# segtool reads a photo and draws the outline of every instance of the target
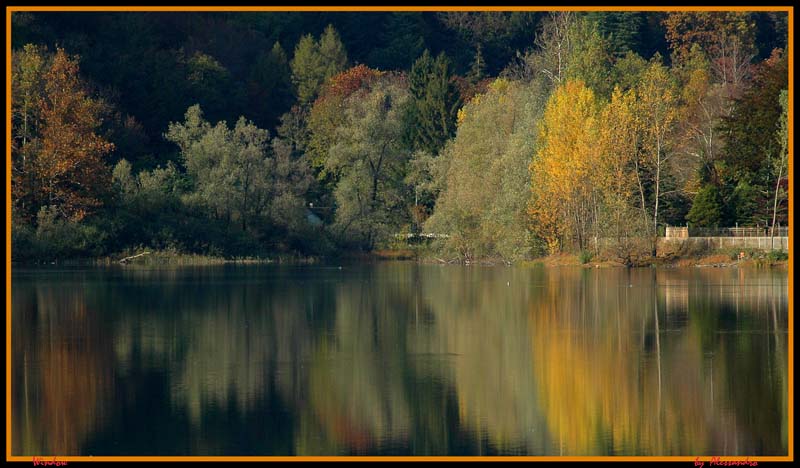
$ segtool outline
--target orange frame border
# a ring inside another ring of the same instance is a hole
[[[789,178],[788,207],[789,224],[788,311],[788,419],[788,456],[755,456],[746,458],[754,462],[794,461],[793,342],[793,187],[793,95],[793,38],[794,6],[732,6],[728,7],[710,6],[684,7],[646,6],[637,7],[603,6],[494,6],[437,7],[433,6],[336,6],[324,7],[302,6],[269,6],[263,7],[241,6],[222,7],[140,6],[113,6],[107,7],[85,6],[6,6],[6,112],[6,222],[6,448],[6,461],[34,461],[32,456],[12,456],[11,451],[11,198],[11,14],[15,12],[62,11],[112,11],[116,12],[135,11],[183,12],[188,11],[271,11],[275,12],[350,11],[374,12],[385,11],[782,11],[788,14],[788,70],[789,116],[788,170]],[[605,461],[677,461],[694,462],[697,458],[709,463],[711,456],[697,456],[97,456],[71,456],[57,457],[58,461],[317,461]],[[741,460],[742,456],[725,456],[720,458]],[[44,460],[51,457],[36,457]]]

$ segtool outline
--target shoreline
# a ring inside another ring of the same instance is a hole
[[[632,266],[613,260],[593,259],[583,262],[579,254],[558,254],[512,262],[501,258],[484,258],[465,261],[458,259],[444,259],[437,256],[408,249],[381,249],[370,252],[349,252],[325,257],[282,254],[269,257],[245,257],[227,258],[218,256],[153,250],[120,253],[103,257],[23,261],[12,261],[12,267],[75,266],[105,266],[138,267],[238,265],[253,264],[313,265],[335,260],[362,262],[409,261],[424,264],[475,266],[538,266],[550,268],[569,267],[594,268],[721,268],[788,268],[788,258],[782,258],[787,254],[770,256],[767,252],[749,252],[742,258],[734,257],[730,253],[714,252],[704,256],[660,257],[645,259]]]

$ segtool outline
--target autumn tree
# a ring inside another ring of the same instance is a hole
[[[662,198],[666,194],[662,187],[671,170],[669,163],[672,156],[671,140],[678,117],[678,97],[676,84],[667,67],[662,64],[660,55],[656,54],[651,61],[637,89],[637,114],[640,120],[640,127],[642,134],[642,157],[636,160],[636,174],[642,211],[645,216],[649,214],[652,220],[652,233],[653,239],[652,252],[655,257],[655,239],[658,233],[659,211]],[[650,197],[645,197],[645,183],[650,185]],[[651,198],[648,204],[646,198]]]
[[[774,136],[779,130],[782,111],[780,101],[781,91],[788,88],[788,63],[786,55],[778,51],[774,51],[771,57],[759,64],[754,75],[752,86],[748,88],[741,98],[735,101],[734,109],[730,117],[724,119],[721,126],[726,135],[722,158],[724,165],[724,191],[723,198],[732,205],[738,201],[744,202],[736,214],[731,213],[729,221],[744,224],[766,221],[772,217],[771,194],[776,178],[774,171],[780,167],[772,162],[780,159],[781,143]],[[743,209],[746,203],[750,208]]]
[[[715,81],[722,84],[726,98],[730,100],[739,97],[744,89],[751,72],[751,61],[757,52],[755,48],[755,38],[756,28],[752,13],[731,11],[725,12],[699,12],[684,11],[669,13],[664,20],[664,24],[674,63],[680,64],[688,60],[696,53],[691,50],[697,45],[708,58],[711,70],[715,77]]]
[[[589,245],[590,234],[597,234],[592,230],[596,225],[598,196],[592,179],[598,163],[597,141],[598,137],[598,105],[594,92],[581,81],[568,80],[553,93],[549,100],[539,128],[539,146],[531,164],[531,191],[530,214],[533,231],[545,240],[551,253],[560,251],[565,240],[572,240],[576,248],[583,250]]]
[[[743,12],[670,12],[663,21],[675,73],[679,79],[682,91],[680,102],[682,115],[677,129],[680,134],[676,151],[680,179],[679,183],[689,195],[697,194],[703,184],[714,184],[721,190],[720,158],[726,135],[719,128],[723,120],[731,117],[735,102],[748,86],[753,70],[751,62],[756,53],[755,44],[756,25],[752,14]]]
[[[675,70],[681,85],[680,106],[681,117],[678,126],[679,135],[676,146],[677,158],[681,159],[680,167],[685,191],[696,195],[701,184],[715,184],[718,188],[721,182],[719,173],[720,167],[721,149],[725,137],[718,127],[726,112],[729,100],[726,96],[723,85],[714,81],[707,58],[698,45],[694,45],[691,49],[687,57]]]
[[[336,129],[344,123],[344,115],[341,110],[346,100],[359,90],[366,89],[373,85],[384,73],[380,71],[363,65],[358,65],[335,75],[324,85],[319,97],[315,100],[307,119],[308,130],[310,133],[306,150],[309,156],[312,167],[319,169],[321,180],[329,176],[325,163],[328,156],[328,150],[336,141]]]
[[[638,238],[645,233],[646,220],[637,208],[635,162],[639,156],[640,136],[637,108],[637,97],[634,90],[623,91],[618,87],[612,92],[611,100],[601,111],[599,120],[598,139],[599,155],[593,178],[593,182],[599,191],[601,200],[598,219],[601,236],[610,239],[612,243],[610,247],[618,258],[627,264],[631,264],[640,252]]]
[[[680,168],[680,183],[687,194],[694,195],[706,184],[712,184],[722,191],[722,149],[727,135],[719,128],[722,121],[731,117],[736,101],[748,86],[753,72],[752,59],[756,54],[756,25],[753,14],[741,12],[671,12],[665,18],[666,37],[672,51],[673,68],[681,86],[681,116],[678,128],[676,155],[680,160],[676,166]]]
[[[63,49],[58,49],[49,68],[43,75],[43,95],[36,102],[39,118],[38,133],[26,144],[36,144],[35,149],[30,156],[36,161],[25,161],[25,171],[32,172],[33,188],[18,178],[17,186],[24,191],[34,189],[33,201],[26,208],[26,216],[34,215],[41,206],[48,205],[54,208],[59,215],[67,219],[77,221],[94,212],[102,205],[111,183],[111,172],[104,159],[114,146],[97,133],[106,110],[105,102],[90,96],[86,84],[80,79],[77,59],[67,55]],[[27,134],[22,140],[30,138]],[[21,169],[18,174],[24,173]]]
[[[788,65],[787,56],[777,49],[771,57],[758,65],[752,85],[741,98],[737,100],[732,115],[724,120],[723,130],[728,134],[725,147],[725,161],[737,176],[743,176],[745,172],[755,173],[762,169],[772,155],[777,154],[778,147],[777,142],[766,138],[766,135],[774,135],[779,126],[781,108],[779,99],[781,91],[788,87]]]

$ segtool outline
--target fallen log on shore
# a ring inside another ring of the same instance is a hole
[[[144,252],[139,254],[123,258],[124,259],[119,260],[120,265],[121,264],[125,264],[129,261],[138,257],[139,257],[150,254],[152,252]]]

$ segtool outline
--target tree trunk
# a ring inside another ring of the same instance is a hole
[[[774,199],[773,214],[771,233],[770,237],[774,237],[775,226],[776,222],[777,210],[778,198],[781,178],[782,178],[783,161],[783,156],[782,154],[778,177],[776,182],[775,197]]]
[[[657,225],[659,201],[660,181],[660,176],[661,162],[660,151],[661,145],[660,141],[657,141],[656,148],[656,170],[655,191],[654,214],[654,225],[652,249],[652,255],[654,258],[657,254],[657,235],[658,237]]]

